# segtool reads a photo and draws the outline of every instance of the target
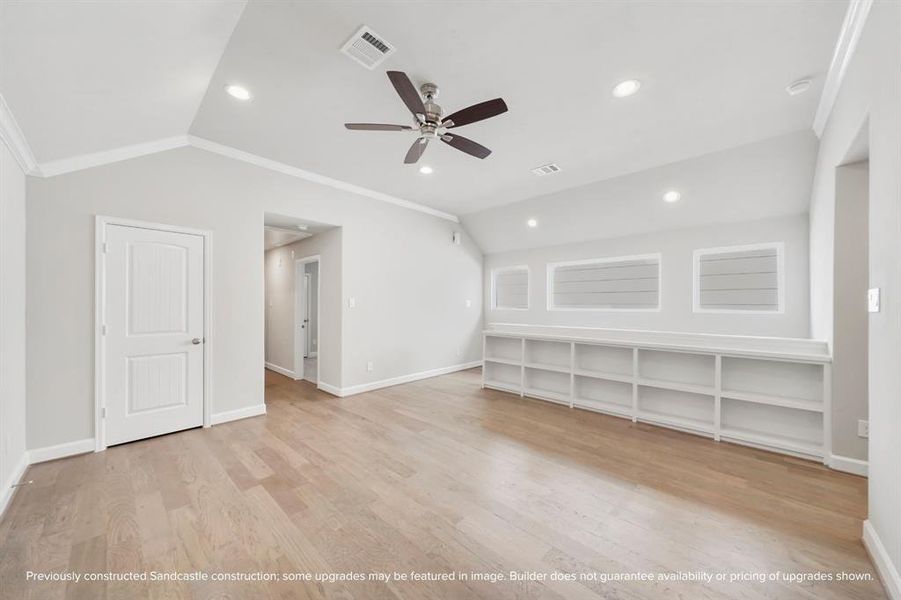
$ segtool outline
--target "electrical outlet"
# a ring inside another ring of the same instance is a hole
[[[355,308],[356,304],[355,297],[349,297],[347,302],[348,304],[348,308],[352,309]]]
[[[862,438],[869,438],[869,425],[868,420],[858,420],[858,436]]]
[[[368,361],[367,364],[367,371],[369,372],[373,372],[374,370],[374,366],[372,361]]]
[[[472,302],[470,299],[466,299],[465,304],[466,307],[469,308],[472,306]]]

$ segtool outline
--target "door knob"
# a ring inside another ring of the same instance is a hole
[[[203,340],[200,338],[194,337],[191,341],[192,344],[197,345],[201,344]]]

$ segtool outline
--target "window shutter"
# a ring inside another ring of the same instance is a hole
[[[494,272],[494,309],[528,309],[529,283],[529,273],[527,267],[513,267],[509,268],[499,269]]]
[[[551,308],[560,309],[652,310],[658,310],[660,303],[660,255],[647,256],[601,259],[552,265],[552,289]]]
[[[751,247],[724,248],[713,250],[701,250],[696,252],[696,309],[716,311],[753,311],[780,312],[780,264],[781,245],[774,244]]]

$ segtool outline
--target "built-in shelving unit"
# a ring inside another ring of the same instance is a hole
[[[560,332],[517,326],[511,330],[487,330],[483,337],[483,387],[686,431],[695,434],[809,458],[828,459],[830,451],[830,360],[825,343],[809,340],[644,332],[566,329]]]

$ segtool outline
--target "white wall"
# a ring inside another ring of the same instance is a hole
[[[738,223],[779,216],[807,213],[818,142],[812,132],[807,130],[751,144],[725,150],[468,215],[462,221],[486,255],[520,249],[540,247],[725,223]],[[671,188],[682,192],[682,200],[671,204],[662,201],[662,195]],[[525,224],[530,217],[538,220],[538,227],[530,230]],[[566,165],[561,172],[547,177],[567,178]]]
[[[289,371],[295,371],[294,333],[295,329],[295,260],[319,254],[321,271],[322,333],[321,352],[319,356],[319,381],[340,388],[340,344],[341,340],[340,329],[334,329],[335,324],[340,327],[342,301],[341,284],[342,228],[334,228],[297,242],[267,251],[265,257],[265,270],[268,319],[266,342],[267,362]]]
[[[0,487],[0,512],[11,494],[10,486],[26,461],[26,438],[25,433],[26,411],[25,364],[26,333],[25,328],[25,269],[26,177],[5,145],[0,142]]]
[[[523,324],[696,332],[787,337],[809,337],[809,312],[807,215],[795,215],[745,223],[693,228],[493,254],[485,257],[485,291],[486,323],[518,323]],[[785,242],[785,314],[734,314],[692,313],[692,254],[694,249],[756,243],[762,242]],[[659,312],[589,311],[547,311],[547,264],[551,262],[644,254],[661,253],[661,308]],[[493,268],[523,264],[530,267],[530,298],[528,310],[492,310],[490,302],[490,273]]]
[[[832,454],[860,460],[867,460],[867,440],[858,436],[858,420],[868,418],[867,378],[868,360],[868,315],[867,311],[868,257],[868,186],[869,170],[867,161],[841,167],[836,170],[836,195],[834,240],[834,306],[832,390],[833,406],[832,433]]]
[[[329,383],[346,387],[478,360],[480,353],[482,256],[464,233],[462,246],[451,244],[452,232],[461,228],[456,223],[264,169],[194,148],[184,148],[46,179],[28,178],[28,293],[30,298],[28,328],[28,444],[31,449],[93,436],[93,216],[101,214],[209,229],[213,234],[212,265],[213,311],[210,341],[214,373],[212,387],[213,414],[255,405],[263,401],[264,323],[263,212],[342,226],[341,302],[330,302],[334,313],[327,324],[324,305],[320,341],[324,352],[330,347],[342,349],[341,364],[323,372]],[[356,298],[356,309],[347,309],[347,296]],[[373,372],[366,371],[367,360],[375,363]]]
[[[843,162],[864,123],[869,122],[870,204],[869,286],[882,289],[882,311],[869,315],[869,520],[896,572],[901,570],[901,470],[898,463],[901,452],[901,315],[901,158],[901,9],[901,3],[875,1],[820,142],[811,208],[811,253],[812,327],[815,336],[831,339],[833,318],[832,290],[835,208],[835,168]]]

